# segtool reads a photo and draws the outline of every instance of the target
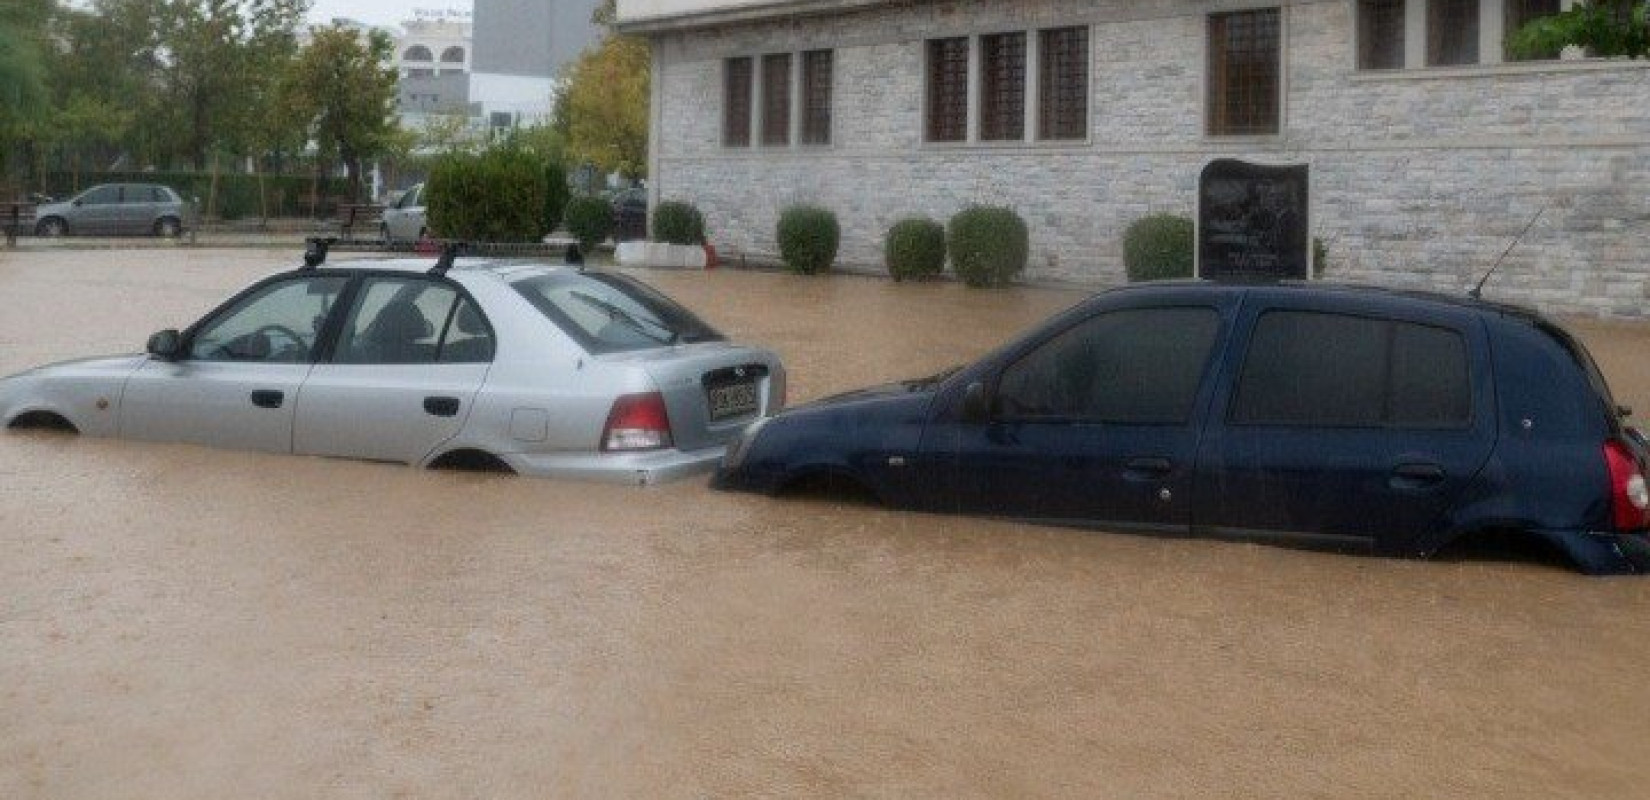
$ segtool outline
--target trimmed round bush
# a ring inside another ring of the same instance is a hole
[[[614,224],[612,207],[608,202],[600,198],[591,196],[579,196],[570,200],[564,210],[565,224],[568,230],[579,242],[583,250],[587,252],[607,239],[612,233]]]
[[[781,214],[777,230],[777,237],[782,258],[790,269],[801,274],[813,274],[829,270],[836,258],[840,242],[840,227],[834,212],[820,207],[803,205],[790,207]]]
[[[696,246],[705,244],[705,226],[702,214],[695,206],[689,203],[676,201],[661,202],[655,211],[653,219],[654,237],[658,241],[674,245]]]
[[[1161,214],[1142,218],[1131,225],[1124,235],[1124,259],[1128,278],[1132,282],[1190,278],[1193,272],[1194,224],[1190,219],[1173,215]]]
[[[1005,285],[1024,271],[1030,252],[1029,231],[1024,221],[1012,208],[989,206],[972,206],[956,214],[950,221],[947,243],[953,267],[959,277],[969,286],[982,287]]]
[[[947,252],[945,227],[938,222],[925,218],[910,218],[899,221],[889,229],[885,245],[885,262],[891,276],[897,281],[909,278],[917,279],[935,276],[943,271]]]

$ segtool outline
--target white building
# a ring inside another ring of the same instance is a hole
[[[689,199],[704,210],[715,243],[725,251],[772,255],[776,217],[789,204],[808,202],[832,208],[843,223],[843,260],[878,265],[883,234],[897,219],[918,214],[944,219],[971,202],[1014,205],[1032,228],[1032,277],[1121,282],[1121,232],[1136,219],[1159,211],[1193,216],[1198,174],[1215,157],[1311,165],[1313,229],[1329,247],[1329,278],[1460,292],[1471,285],[1539,211],[1543,215],[1491,285],[1488,295],[1556,310],[1650,317],[1650,63],[1582,57],[1514,62],[1503,47],[1507,31],[1567,0],[618,0],[622,28],[651,38],[654,56],[650,176],[654,199]]]
[[[404,126],[417,128],[433,115],[473,117],[477,114],[470,101],[472,42],[472,27],[467,12],[445,11],[415,11],[415,18],[402,24],[402,33],[396,38],[394,59],[399,79],[398,106]]]

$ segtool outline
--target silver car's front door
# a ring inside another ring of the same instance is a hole
[[[121,400],[120,435],[154,441],[175,441],[272,452],[291,451],[294,412],[299,390],[311,370],[314,352],[322,331],[348,278],[344,276],[305,275],[272,281],[254,289],[198,326],[187,338],[183,355],[175,361],[151,359],[131,377]]]
[[[183,360],[175,363],[151,359],[129,379],[123,398],[119,429],[122,436],[142,440],[180,442],[268,452],[289,452],[291,448],[295,398],[312,365],[306,364],[239,363]]]
[[[299,394],[293,448],[299,453],[418,464],[461,430],[489,369],[493,350],[492,332],[475,307],[448,283],[420,276],[371,278],[365,281],[344,321],[331,362],[317,364]]]

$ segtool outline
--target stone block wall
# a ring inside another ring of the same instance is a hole
[[[981,0],[895,3],[879,9],[655,35],[656,107],[653,182],[659,199],[694,201],[704,210],[713,240],[724,253],[772,257],[777,216],[790,203],[815,203],[834,209],[844,225],[843,261],[876,269],[885,230],[905,215],[946,218],[969,203],[1011,204],[1028,220],[1034,245],[1029,277],[1106,285],[1122,282],[1121,234],[1132,221],[1153,212],[1193,215],[1198,172],[1210,159],[1225,157],[1312,164],[1314,233],[1328,244],[1331,280],[1465,292],[1538,211],[1542,216],[1490,285],[1487,296],[1559,312],[1650,318],[1650,63],[1584,61],[1366,73],[1353,69],[1354,4],[1348,0],[1284,2],[1284,109],[1281,135],[1230,139],[1204,135],[1206,14],[1244,4],[1214,0],[1165,0],[1155,3]],[[1089,141],[1057,144],[933,145],[922,142],[924,42],[929,38],[1082,24],[1091,26],[1091,133]],[[725,149],[721,145],[722,65],[726,57],[823,48],[835,50],[834,143],[828,147]]]

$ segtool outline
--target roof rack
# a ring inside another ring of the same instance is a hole
[[[451,241],[443,243],[441,253],[437,261],[428,274],[439,277],[445,275],[454,265],[455,260],[468,249],[468,243],[461,241]]]
[[[303,258],[304,265],[300,271],[307,271],[316,269],[326,262],[331,245],[339,240],[335,237],[308,237],[306,241],[306,246]]]

